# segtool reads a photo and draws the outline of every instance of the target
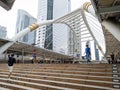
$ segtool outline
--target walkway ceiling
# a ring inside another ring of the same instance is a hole
[[[4,45],[4,44],[9,42],[10,40],[0,38],[0,46]]]
[[[0,0],[0,6],[7,10],[10,10],[12,8],[13,4],[15,1],[16,0]]]
[[[106,44],[106,56],[111,54],[111,52],[119,52],[120,47],[120,43],[108,30],[104,29],[104,32]]]
[[[106,20],[111,20],[115,23],[120,25],[120,0],[91,0],[91,2],[95,10],[96,14],[97,15],[99,20],[101,21]],[[108,30],[103,27],[104,34],[106,43],[106,55],[108,55],[112,52],[113,52],[115,53],[120,52],[119,48],[120,50],[120,42],[108,31],[110,30]]]
[[[120,23],[120,0],[91,0],[93,6],[97,15],[98,15],[99,19],[104,20],[104,19],[113,18],[116,20],[119,20]]]
[[[6,51],[11,52],[12,51],[13,52],[20,53],[20,54],[24,53],[24,55],[28,54],[26,55],[31,55],[32,57],[32,53],[35,48],[37,51],[37,55],[43,58],[47,58],[56,59],[60,58],[68,60],[66,59],[71,58],[73,57],[62,54],[54,52],[50,50],[45,49],[36,47],[37,46],[29,45],[24,43],[18,42],[15,43]],[[11,41],[4,39],[0,39],[0,46],[4,45],[6,43]]]

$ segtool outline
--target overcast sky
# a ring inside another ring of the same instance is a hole
[[[17,11],[18,9],[22,9],[26,11],[34,17],[37,18],[38,2],[37,4],[38,0],[32,0],[34,1],[30,0],[15,0],[15,2],[11,10],[7,11],[1,7],[0,8],[0,25],[3,26],[7,27],[7,34],[8,38],[10,38],[14,36],[16,23],[17,15]],[[80,7],[84,2],[88,1],[90,0],[71,0],[71,9],[72,11]]]

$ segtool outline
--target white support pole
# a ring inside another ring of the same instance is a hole
[[[4,56],[4,60],[7,61],[7,49]]]
[[[81,13],[83,17],[85,23],[91,35],[95,41],[97,45],[103,56],[105,56],[105,54],[102,49],[95,37],[92,32],[87,22],[87,20],[84,14],[84,11],[81,11]]]
[[[24,65],[24,50],[22,50],[22,59]]]
[[[53,20],[47,20],[49,21],[45,21],[41,23],[35,23],[26,28],[22,30],[20,31],[22,32],[20,32],[14,36],[11,40],[11,41],[0,47],[0,54],[1,54],[5,51],[11,46],[20,38],[27,34],[27,33],[31,32],[35,30],[39,27],[47,24],[53,23]]]
[[[105,25],[105,28],[109,30],[111,33],[111,35],[112,33],[114,37],[119,41],[120,41],[120,24],[116,24],[116,23],[117,22],[108,20],[104,20],[101,22],[104,27]],[[97,18],[98,18],[100,17],[96,16],[95,12],[91,3],[89,2],[87,2],[83,4],[83,9],[90,13]]]
[[[97,17],[95,13],[94,9],[91,3],[92,2],[85,2],[82,6],[83,10],[84,10],[90,13],[94,16]]]

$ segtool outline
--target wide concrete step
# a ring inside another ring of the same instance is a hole
[[[64,70],[77,71],[86,71],[99,72],[112,72],[112,68],[108,69],[100,69],[86,68],[67,68],[61,67],[63,68],[50,67],[48,68],[44,67],[41,67],[37,68],[31,68],[31,69],[35,69],[36,71],[39,70],[43,70],[41,71],[46,70]],[[15,67],[15,70],[23,70],[25,68],[21,68]],[[25,70],[29,70],[30,68],[26,68]]]
[[[29,70],[25,71],[27,70],[22,70],[22,72],[26,72],[32,71],[33,72],[37,74],[38,72],[38,74],[41,73],[45,73],[49,72],[53,73],[57,73],[70,74],[77,74],[90,75],[103,76],[112,76],[113,73],[111,72],[100,72],[86,71],[78,71],[64,70],[39,70],[37,71],[33,70]],[[14,70],[14,72],[21,72],[20,70]]]
[[[25,70],[24,69],[22,70],[17,69],[16,71],[14,68],[14,72],[18,72],[19,73],[23,72],[26,73],[27,72],[28,73],[32,73],[30,72],[37,74],[46,73],[50,73],[48,74],[52,73],[52,74],[56,73],[69,74],[73,74],[78,75],[76,74],[89,75],[102,76],[111,76],[112,78],[113,73],[111,72],[99,72],[85,71],[78,71],[64,70],[39,70],[37,71],[33,69]],[[0,72],[4,71],[8,71],[8,69],[4,70],[6,69],[0,69]],[[120,75],[120,73],[117,74]]]
[[[49,85],[45,84],[41,84],[41,79],[39,83],[35,83],[31,82],[31,79],[28,79],[28,81],[22,81],[19,79],[17,80],[10,80],[11,83],[15,84],[15,83],[19,85],[23,85],[31,87],[30,86],[32,87],[39,88],[43,90],[76,90],[76,89],[79,90],[104,90],[102,89],[107,90],[113,90],[113,89],[113,88],[104,87],[91,85],[78,84],[74,83],[64,82],[55,81],[45,80],[43,81],[49,82]],[[6,79],[4,78],[0,78],[1,81],[5,82]],[[24,79],[26,78],[20,77],[18,77]],[[70,88],[65,88],[65,87],[69,87]],[[48,85],[49,87],[50,88],[47,87]],[[61,87],[64,86],[64,88]],[[51,84],[51,89],[50,87]],[[59,88],[57,87],[60,86]],[[74,89],[70,89],[73,88],[74,88]],[[116,90],[118,89],[114,89],[115,90]],[[54,85],[56,86],[53,86]]]
[[[80,66],[76,66],[75,64],[71,66],[70,65],[66,66],[62,65],[63,64],[55,66],[54,65],[54,64],[50,66],[43,65],[39,64],[35,65],[33,64],[29,65],[23,64],[15,64],[14,66],[18,68],[23,68],[28,69],[32,67],[37,67],[46,69],[73,69],[74,71],[74,69],[78,70],[81,69],[79,70],[84,69],[91,69],[91,67],[94,71],[94,69],[97,70],[95,69],[100,70],[105,70],[103,69],[107,70],[108,68],[108,70],[112,68],[112,65],[108,67],[109,66],[100,66],[102,67],[94,66],[88,66],[90,65],[85,66],[81,66],[81,64],[78,65]],[[3,67],[4,69],[6,65],[6,68],[7,66],[7,64],[5,65],[4,66],[2,66],[4,65],[0,66],[1,69]],[[56,68],[56,67],[57,67],[58,68]]]
[[[46,90],[60,90],[64,88],[64,89],[66,88],[67,90],[71,89],[84,90],[103,90],[103,86],[104,88],[105,86],[106,90],[116,90],[112,88],[113,84],[115,85],[119,85],[120,87],[120,83],[116,83],[112,82],[113,77],[111,76],[113,75],[112,70],[112,65],[90,65],[72,64],[51,64],[42,65],[36,64],[26,64],[28,65],[20,64],[15,64],[12,76],[12,80],[9,81],[11,82],[6,82],[6,80],[5,80],[8,76],[8,69],[7,65],[1,65],[0,68],[0,82],[9,83],[15,84],[16,83],[18,85],[32,88]],[[120,73],[117,74],[120,76]],[[43,86],[40,84],[44,84]],[[120,81],[120,78],[118,78],[119,79]],[[33,83],[33,87],[32,85]],[[118,71],[119,73],[119,70]],[[84,86],[85,85],[87,86]]]
[[[94,65],[95,64],[91,65],[92,64],[88,65],[90,64],[85,65],[84,63],[83,65],[81,64],[76,65],[78,64],[38,64],[36,65],[44,68],[54,68],[55,67],[60,68],[64,68],[62,67],[67,68],[77,68],[75,69],[80,68],[91,68],[95,69],[93,68],[98,69],[102,69],[111,68],[112,66],[113,65],[104,64],[106,65],[102,64],[98,64]],[[24,68],[30,68],[32,66],[37,66],[33,64],[16,64],[13,66],[21,68],[21,66]],[[6,67],[4,66],[8,64],[6,64],[0,66],[1,67]]]
[[[27,75],[16,73],[18,74],[13,73],[14,76],[12,76],[13,79],[20,78],[18,79],[25,81],[23,80],[27,81],[25,80],[29,81],[28,80],[30,81],[31,79],[31,82],[37,82],[37,83],[41,81],[43,83],[47,84],[47,81],[45,80],[54,81],[58,81],[67,82],[81,84],[86,84],[91,85],[102,86],[111,87],[112,89],[112,85],[115,84],[120,84],[120,83],[116,83],[108,81],[93,80],[84,79],[80,79],[76,78],[78,79],[74,78],[62,77],[46,76],[34,75],[29,74]],[[0,77],[6,78],[4,77],[8,75],[6,75],[0,75]]]
[[[40,90],[42,89],[37,89],[24,86],[20,85],[14,84],[11,82],[7,80],[9,79],[6,79],[6,82],[4,82],[0,80],[0,87],[6,87],[3,89],[4,88],[0,89],[1,90]],[[7,89],[8,88],[10,89]]]
[[[61,87],[55,85],[47,85],[47,84],[43,84],[39,82],[39,83],[34,83],[34,82],[31,82],[28,80],[28,81],[23,81],[19,79],[19,80],[17,78],[16,79],[12,79],[8,81],[8,79],[7,78],[0,78],[0,82],[4,82],[5,84],[7,81],[8,83],[17,84],[17,85],[25,86],[26,87],[34,88],[38,90],[76,90],[71,88]],[[28,89],[27,88],[25,90],[32,90],[32,89],[29,89],[29,88]],[[17,89],[16,90],[17,90]],[[34,89],[33,90],[34,90]]]
[[[81,71],[69,70],[56,70],[52,69],[54,70],[44,69],[36,69],[38,70],[34,69],[30,69],[26,70],[27,69],[23,70],[25,69],[14,69],[14,71],[23,71],[28,72],[32,71],[37,72],[50,72],[57,73],[61,73],[72,74],[70,73],[75,74],[82,74],[86,75],[86,74],[100,76],[112,76],[113,72],[112,74],[112,70],[111,72],[106,72],[108,71],[104,72],[106,71],[103,72],[97,71],[88,70],[90,71],[83,70],[85,71]],[[1,69],[0,71],[2,71]]]
[[[103,76],[97,76],[89,75],[75,74],[76,75],[72,74],[68,74],[56,73],[50,73],[52,72],[48,73],[42,73],[36,74],[32,72],[30,73],[25,72],[27,73],[24,73],[20,72],[22,73],[13,72],[13,75],[18,76],[28,76],[32,78],[41,78],[45,77],[43,78],[50,77],[54,77],[55,78],[59,77],[63,78],[61,77],[65,78],[69,78],[73,79],[71,78],[78,79],[84,79],[93,80],[106,81],[112,81],[113,77]],[[0,72],[0,74],[4,74],[5,75],[9,73],[7,72],[3,71],[5,72]]]
[[[64,71],[65,70],[61,71],[57,70],[58,71],[54,70],[56,71],[52,70],[54,71],[36,71],[32,70],[34,71],[28,70],[30,71],[21,70],[23,71],[18,70],[14,70],[14,72],[19,73],[24,73],[29,74],[30,73],[38,75],[51,75],[58,76],[56,75],[60,76],[61,75],[66,75],[64,76],[70,75],[74,77],[74,76],[79,78],[80,77],[84,75],[85,76],[89,76],[87,75],[91,76],[102,77],[112,77],[112,73],[106,73],[96,72],[92,72],[80,71],[78,71],[82,73],[75,73],[71,71],[66,71],[68,70]],[[8,70],[0,70],[0,72],[8,72]],[[68,72],[70,73],[65,73]],[[120,75],[119,73],[118,75]]]
[[[44,64],[40,64],[34,65],[35,64],[25,65],[27,64],[23,65],[25,64],[19,65],[20,64],[16,64],[14,65],[21,68],[22,65],[25,69],[26,68],[33,66],[38,66],[42,68],[57,68],[55,67],[60,68],[77,68],[75,69],[79,68],[77,69],[82,68],[87,68],[100,69],[105,69],[110,68],[113,66],[111,65],[101,65],[100,67],[100,64],[94,65],[89,64],[91,65],[87,65],[83,64],[85,65],[80,64],[76,65],[77,64],[46,64],[48,65]]]
[[[13,89],[9,89],[5,87],[0,87],[0,90],[11,90]]]
[[[80,74],[78,73],[83,73],[89,71],[87,72],[91,72],[90,75],[92,72],[92,75],[95,71],[95,73],[100,72],[103,76],[104,73],[108,73],[112,72],[112,66],[109,70],[108,68],[106,69],[107,68],[102,69],[98,68],[99,69],[93,68],[82,68],[84,67],[79,68],[73,67],[74,68],[70,67],[62,67],[64,66],[60,67],[55,68],[57,67],[44,67],[46,66],[42,67],[38,64],[39,65],[33,66],[35,65],[29,65],[30,67],[25,68],[27,67],[24,68],[23,66],[25,66],[25,65],[21,66],[21,67],[18,67],[18,66],[13,69],[16,70],[21,70],[19,71],[23,70],[28,71],[32,70],[36,71],[40,70],[38,71],[53,71],[60,72],[65,71],[63,72],[68,71],[66,73],[74,72],[75,73]],[[8,69],[6,65],[6,69],[4,66],[4,70],[7,69]],[[2,68],[1,67],[1,69],[2,69]]]

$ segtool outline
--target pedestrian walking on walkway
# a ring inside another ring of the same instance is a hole
[[[32,54],[33,58],[33,62],[35,63],[38,63],[37,58],[36,59],[37,53],[35,49],[33,51],[33,56]]]
[[[88,45],[87,44],[85,50],[87,63],[90,62],[91,56],[91,51]]]
[[[114,58],[114,53],[112,52],[110,56],[111,56],[111,61],[113,65],[115,63]]]
[[[8,55],[8,63],[9,73],[8,78],[10,79],[11,74],[12,76],[13,66],[16,61],[15,57],[14,59],[14,54],[10,54],[12,55]]]

